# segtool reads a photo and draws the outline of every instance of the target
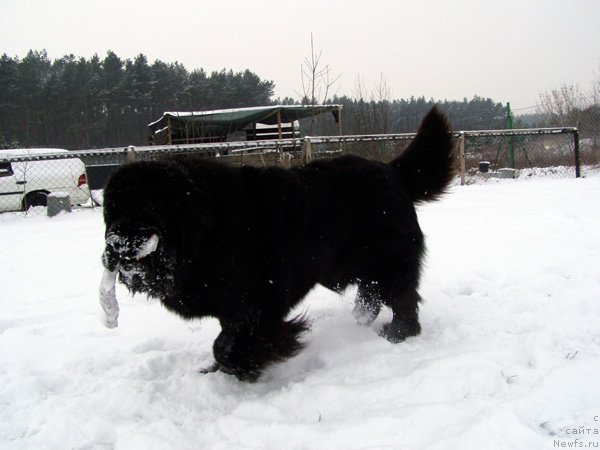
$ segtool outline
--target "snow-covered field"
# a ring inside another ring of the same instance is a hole
[[[100,207],[55,217],[3,217],[0,221],[0,449],[27,449],[545,449],[600,445],[600,176],[583,179],[556,179],[508,180],[455,188],[443,200],[420,207],[420,221],[428,239],[429,254],[420,292],[426,300],[421,309],[422,335],[395,346],[377,336],[376,330],[353,323],[351,290],[342,297],[317,287],[301,305],[314,322],[303,354],[269,370],[256,384],[246,384],[222,373],[202,375],[197,370],[211,364],[211,345],[219,330],[216,320],[185,322],[167,312],[159,303],[128,295],[120,285],[116,291],[121,304],[120,327],[110,330],[102,325],[98,294],[102,268],[103,227]],[[375,328],[390,317],[383,313]]]

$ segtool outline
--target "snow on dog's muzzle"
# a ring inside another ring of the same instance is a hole
[[[156,234],[152,234],[148,237],[144,238],[137,237],[133,239],[128,239],[114,232],[109,232],[106,237],[106,248],[103,254],[102,259],[103,266],[105,267],[100,284],[99,295],[100,304],[105,314],[104,323],[108,328],[114,328],[118,326],[119,307],[116,295],[116,282],[117,276],[123,264],[127,265],[131,261],[138,261],[154,252],[158,248],[159,239]]]

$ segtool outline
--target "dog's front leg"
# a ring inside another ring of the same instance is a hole
[[[222,323],[222,330],[216,339],[213,345],[213,353],[216,361],[214,367],[218,370],[236,376],[239,380],[251,382],[256,381],[262,373],[262,369],[269,364],[268,358],[265,358],[264,351],[260,348],[266,344],[266,339],[258,337],[265,333],[255,324],[246,322],[244,323]]]
[[[257,380],[265,368],[274,363],[283,361],[288,358],[293,356],[303,347],[298,337],[308,329],[307,321],[301,317],[286,321],[279,317],[270,316],[255,312],[246,316],[243,321],[233,323],[221,321],[222,331],[214,342],[213,351],[218,369],[226,373],[234,375],[240,380],[252,382]]]

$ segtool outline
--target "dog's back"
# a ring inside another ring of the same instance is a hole
[[[453,176],[455,164],[450,130],[446,118],[434,108],[424,119],[417,135],[404,153],[389,164],[348,156],[317,161],[295,170],[301,180],[302,189],[306,192],[304,229],[300,239],[301,245],[297,250],[304,264],[296,267],[300,280],[304,274],[318,273],[318,283],[339,291],[349,284],[358,284],[357,318],[365,323],[375,318],[382,304],[390,306],[394,312],[394,319],[382,333],[389,339],[396,342],[418,333],[420,329],[417,318],[419,296],[417,292],[425,247],[414,205],[419,202],[435,200],[445,191]]]

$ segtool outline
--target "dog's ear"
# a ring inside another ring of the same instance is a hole
[[[157,250],[160,239],[157,234],[153,234],[146,239],[140,240],[136,247],[137,252],[134,257],[137,261],[149,255]]]

